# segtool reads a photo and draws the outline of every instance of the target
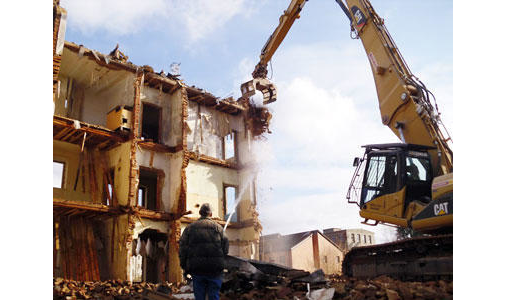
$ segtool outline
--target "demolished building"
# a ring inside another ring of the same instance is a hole
[[[198,218],[199,205],[210,202],[214,219],[223,226],[232,212],[231,220],[226,233],[230,241],[230,254],[250,259],[259,259],[259,238],[261,227],[256,209],[255,177],[250,170],[254,163],[250,151],[253,141],[268,125],[256,116],[261,112],[247,100],[221,99],[196,87],[186,85],[179,77],[155,72],[148,66],[138,66],[128,61],[128,57],[116,47],[111,53],[105,54],[64,40],[66,11],[54,0],[53,23],[53,232],[53,276],[83,281],[114,279],[155,282],[180,282],[182,277],[178,256],[178,240],[185,227]],[[235,198],[240,201],[236,208]]]

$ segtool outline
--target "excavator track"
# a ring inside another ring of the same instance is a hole
[[[383,275],[402,280],[408,280],[421,281],[445,279],[452,280],[453,260],[453,240],[452,233],[448,235],[430,236],[416,237],[399,241],[377,245],[352,248],[346,255],[343,261],[342,268],[343,274],[350,277],[363,278],[372,278]]]

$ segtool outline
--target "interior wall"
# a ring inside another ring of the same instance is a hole
[[[128,203],[129,183],[130,169],[130,155],[131,141],[123,143],[107,152],[108,154],[109,166],[114,168],[114,191],[116,199],[118,204],[126,206]]]
[[[240,187],[238,172],[235,170],[191,160],[186,168],[187,182],[187,205],[186,209],[192,211],[192,214],[188,217],[199,217],[199,209],[196,204],[210,203],[212,210],[213,216],[224,219],[224,215],[223,202],[225,198],[223,188],[224,184],[236,186]]]
[[[169,95],[169,120],[170,129],[167,133],[162,139],[166,145],[173,147],[181,146],[183,143],[183,118],[182,114],[183,106],[183,93],[181,88],[178,88],[173,94]]]
[[[234,130],[239,134],[244,131],[243,120],[241,116],[233,116],[206,106],[190,101],[189,104],[187,124],[190,129],[187,136],[188,142],[188,150],[216,158],[222,159],[222,154],[224,150],[222,146],[222,141],[223,137],[229,134]]]
[[[127,248],[127,241],[130,236],[128,232],[128,214],[124,214],[119,216],[110,218],[105,221],[104,239],[105,239],[105,252],[110,264],[110,272],[111,278],[116,278],[126,280],[128,272],[128,264],[131,250]]]
[[[73,187],[77,172],[79,161],[79,157],[80,147],[76,145],[64,142],[53,140],[53,160],[64,163],[63,180],[62,188],[53,188],[53,198],[78,201],[89,201],[89,195],[83,193],[81,188],[77,189],[77,191],[73,191]]]
[[[134,96],[134,83],[135,77],[132,73],[124,71],[115,71],[118,72],[123,72],[123,78],[113,85],[108,85],[100,89],[92,88],[85,89],[84,94],[84,100],[82,112],[82,121],[93,124],[106,126],[107,115],[111,110],[120,105],[133,106]]]
[[[170,208],[174,205],[173,201],[177,201],[177,197],[171,197],[171,180],[175,180],[171,177],[181,178],[178,176],[180,172],[172,174],[171,169],[172,161],[172,156],[168,153],[162,153],[154,151],[147,150],[142,148],[138,148],[136,155],[137,163],[138,161],[139,166],[158,169],[164,171],[164,177],[162,183],[161,189],[160,210],[170,212]],[[151,159],[153,154],[153,160]]]
[[[65,163],[63,178],[63,183],[62,188],[53,188],[53,198],[64,200],[81,201],[86,201],[91,202],[92,200],[88,175],[85,174],[85,191],[84,193],[82,187],[83,169],[81,169],[77,186],[75,191],[74,186],[77,175],[79,164],[79,159],[81,150],[80,146],[62,141],[53,140],[53,160]],[[103,184],[103,175],[97,163],[96,168],[96,181],[99,195],[99,199],[101,199]],[[95,159],[99,153],[93,151]],[[91,151],[87,149],[84,151]]]
[[[164,144],[169,145],[170,143],[171,134],[173,133],[172,127],[173,123],[171,111],[172,111],[172,101],[176,99],[170,95],[165,93],[160,90],[145,86],[141,90],[141,103],[149,103],[153,104],[157,106],[161,109],[161,118],[160,125],[159,129],[161,138],[161,143]],[[142,117],[139,123],[142,124]],[[181,135],[181,131],[179,134]],[[181,126],[178,127],[181,128]]]
[[[59,74],[60,88],[60,95],[55,103],[55,114],[76,118],[87,123],[106,126],[107,113],[118,105],[133,106],[135,73],[124,70],[114,70],[98,65],[95,60],[85,56],[79,56],[79,54],[65,48],[62,55],[61,69]],[[66,98],[77,106],[65,108],[64,103]],[[68,90],[67,87],[73,88]]]

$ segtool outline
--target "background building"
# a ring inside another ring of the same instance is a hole
[[[344,252],[341,248],[324,235],[319,230],[309,231],[287,235],[273,234],[261,237],[260,242],[261,260],[287,266],[292,268],[305,270],[311,272],[321,268],[327,274],[341,274],[341,264],[343,260]]]
[[[375,245],[375,239],[374,232],[362,229],[346,229],[332,228],[328,228],[323,231],[324,235],[330,239],[339,246],[346,251],[348,251],[353,247],[358,246]]]

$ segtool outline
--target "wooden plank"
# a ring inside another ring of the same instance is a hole
[[[60,138],[60,140],[65,141],[74,135],[77,131],[74,129],[73,129],[69,131],[69,133],[64,136],[65,137]]]
[[[88,269],[89,264],[86,246],[86,241],[83,236],[83,226],[84,228],[83,220],[80,216],[78,219],[77,217],[76,228],[78,241],[78,246],[80,249],[80,258],[81,276],[81,280],[83,281],[87,281],[89,280]]]
[[[88,150],[88,157],[89,155],[88,163],[89,175],[90,189],[93,203],[98,203],[98,192],[96,176],[93,150]]]
[[[79,133],[70,139],[69,140],[68,142],[73,143],[77,142],[80,139],[87,133],[85,132],[77,132]]]
[[[70,274],[70,278],[74,280],[78,280],[77,276],[78,276],[79,271],[78,270],[79,258],[78,256],[79,246],[77,246],[75,227],[74,219],[71,223],[69,218],[69,222],[68,224],[70,231],[70,235],[69,237],[72,242],[73,247],[70,248],[70,258],[69,262],[71,271]]]
[[[125,140],[126,139],[112,132],[107,131],[104,129],[98,129],[86,126],[86,125],[81,122],[81,127],[78,131],[83,131],[88,133],[88,134],[101,136],[121,142]],[[65,120],[61,120],[56,118],[56,115],[53,120],[53,124],[54,124],[66,127],[75,130],[74,128],[74,124],[73,123],[69,123]]]
[[[113,200],[113,196],[114,184],[109,171],[107,160],[107,154],[103,152],[102,151],[99,155],[99,161],[101,166],[104,173],[103,174],[105,186],[104,187],[106,191],[106,195],[110,206],[114,206]],[[111,186],[111,193],[110,195],[109,187],[109,183]]]
[[[71,128],[67,128],[69,127],[65,128],[65,127],[59,131],[58,132],[57,134],[53,136],[53,139],[58,140],[70,131],[73,129]]]
[[[59,218],[59,222],[60,224],[59,229],[60,235],[61,257],[61,266],[63,278],[68,279],[68,272],[69,274],[68,265],[68,257],[67,236],[66,232],[67,228],[67,223],[65,222],[65,218]]]
[[[100,150],[104,150],[101,148],[105,148],[112,142],[109,140],[105,140],[105,141],[98,144],[97,145],[96,147]]]
[[[72,212],[67,215],[67,217],[73,217],[79,215],[83,213],[83,211],[79,209],[72,209]]]
[[[93,276],[92,280],[97,281],[101,280],[100,279],[100,271],[98,263],[98,257],[93,229],[93,225],[94,224],[90,223],[88,229],[89,240],[91,241],[91,248],[92,254],[91,252],[93,271]]]

